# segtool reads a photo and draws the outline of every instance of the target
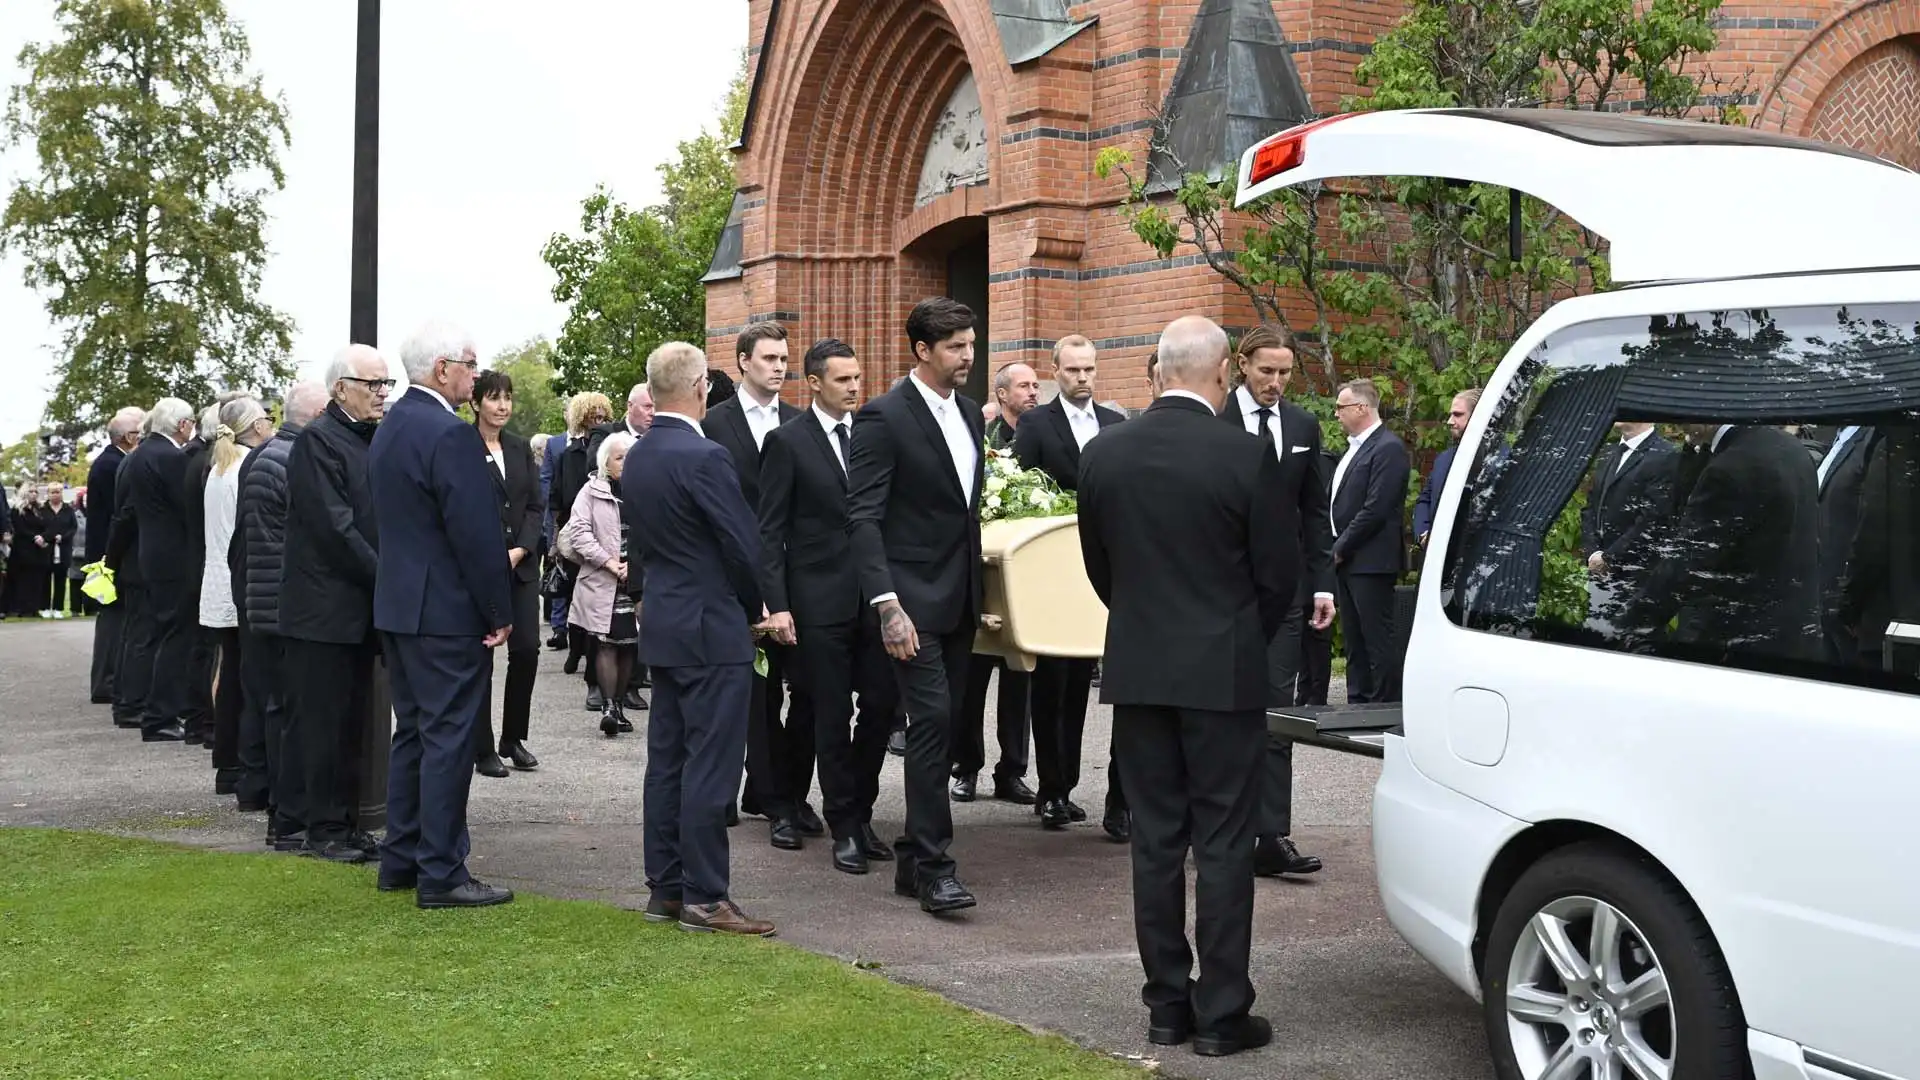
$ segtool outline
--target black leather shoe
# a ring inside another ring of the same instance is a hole
[[[116,717],[114,720],[114,727],[126,730],[137,730],[142,726],[140,721],[137,716],[132,718],[124,718]]]
[[[619,724],[619,719],[612,709],[603,709],[599,726],[602,733],[610,737],[618,734],[620,729]]]
[[[471,879],[450,890],[433,892],[419,891],[415,903],[422,909],[460,908],[488,906],[507,903],[513,899],[513,892],[505,888],[490,886],[477,879]]]
[[[199,746],[204,744],[205,740],[204,736],[199,730],[187,730],[182,740],[185,744],[193,746]]]
[[[185,738],[185,731],[181,725],[176,723],[152,730],[142,730],[142,742],[182,742]]]
[[[874,861],[893,861],[895,857],[894,849],[879,838],[870,825],[864,824],[859,827],[862,849],[867,858]]]
[[[977,797],[977,774],[968,774],[955,777],[951,785],[950,794],[952,801],[962,803],[969,803],[975,801]]]
[[[1084,808],[1067,798],[1064,802],[1072,821],[1078,823],[1088,821],[1088,815]]]
[[[1198,1032],[1192,1035],[1192,1049],[1196,1054],[1213,1057],[1226,1056],[1245,1050],[1267,1046],[1272,1040],[1272,1026],[1265,1017],[1248,1015],[1224,1030],[1208,1032]]]
[[[376,885],[378,891],[385,892],[409,891],[417,888],[417,873],[410,872],[390,874],[382,870],[377,876]]]
[[[938,914],[971,908],[977,906],[977,900],[954,876],[948,875],[924,884],[918,890],[918,897],[923,910],[930,914]]]
[[[232,795],[236,793],[239,776],[237,769],[217,769],[214,787],[215,795]]]
[[[741,819],[737,803],[731,802],[726,806],[725,819],[728,828],[739,826]]]
[[[516,740],[501,745],[500,754],[507,759],[513,769],[524,771],[535,770],[539,764],[538,759],[528,751],[523,742]]]
[[[811,805],[803,801],[795,812],[793,820],[802,835],[816,837],[825,835],[827,830],[824,823]]]
[[[269,809],[269,803],[265,797],[242,797],[236,796],[236,811],[246,813],[262,812]]]
[[[303,852],[307,846],[307,838],[305,833],[302,831],[290,833],[269,833],[267,843],[275,852],[294,853]]]
[[[617,714],[618,731],[621,733],[633,733],[635,728],[631,721],[622,712]]]
[[[1103,832],[1116,843],[1126,843],[1130,841],[1131,829],[1130,814],[1128,810],[1109,805],[1106,809],[1102,823]]]
[[[479,757],[475,765],[476,772],[481,775],[493,778],[504,778],[509,775],[509,771],[497,753],[489,752]]]
[[[1037,802],[1035,792],[1019,777],[995,781],[993,796],[995,800],[1018,805],[1033,805]]]
[[[904,729],[892,731],[889,737],[887,747],[888,753],[895,756],[904,756],[906,752],[906,738]]]
[[[336,863],[351,865],[363,863],[370,860],[367,852],[346,839],[327,840],[316,843],[310,838],[299,853],[304,856],[317,858]]]
[[[576,654],[569,654],[568,658],[563,662],[563,673],[569,676],[577,674],[580,666],[580,657]]]
[[[636,711],[646,711],[649,707],[648,703],[639,693],[637,689],[630,689],[624,697],[622,703],[624,708]]]
[[[585,702],[585,711],[594,712],[599,712],[603,710],[605,705],[605,700],[601,691],[596,687],[588,690]]]
[[[564,632],[558,632],[549,637],[546,643],[546,649],[553,651],[563,650],[568,647]]]
[[[835,869],[845,873],[860,875],[868,873],[870,869],[870,864],[863,847],[861,838],[854,835],[833,841],[832,864]]]
[[[377,861],[380,856],[380,842],[367,832],[357,830],[350,835],[348,842],[366,853],[371,860]]]
[[[803,841],[799,832],[793,821],[787,817],[773,820],[770,830],[770,845],[778,849],[796,851],[803,849]]]
[[[1305,875],[1320,871],[1324,866],[1319,858],[1301,854],[1289,837],[1262,837],[1257,841],[1254,856],[1254,871],[1257,876]]]
[[[1192,1034],[1193,1021],[1190,1008],[1182,1008],[1151,1012],[1147,1038],[1153,1045],[1170,1046],[1183,1044]]]
[[[1039,814],[1043,828],[1051,830],[1065,829],[1072,821],[1071,813],[1065,800],[1053,799],[1041,804]]]

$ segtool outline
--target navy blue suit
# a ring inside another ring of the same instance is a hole
[[[555,523],[558,514],[563,512],[554,503],[553,486],[560,476],[560,463],[568,441],[568,435],[563,432],[549,437],[543,451],[539,478],[542,503],[546,508],[543,514],[543,530],[544,544],[541,554],[556,552]],[[549,598],[547,609],[549,624],[554,634],[564,634],[567,627],[567,613],[570,597],[564,594]]]
[[[1433,525],[1437,505],[1458,447],[1451,446],[1441,451],[1435,458],[1429,474],[1416,500],[1413,512],[1415,542],[1423,544]]]
[[[475,429],[425,391],[415,386],[390,406],[370,445],[368,467],[381,539],[374,594],[374,626],[383,634],[397,724],[390,757],[387,835],[381,869],[390,876],[416,874],[421,891],[449,891],[468,881],[466,812],[472,772],[474,728],[484,721],[493,662],[483,637],[511,622],[510,570],[486,447]]]
[[[729,853],[724,810],[740,787],[746,742],[755,650],[751,626],[761,620],[762,600],[755,576],[760,557],[757,518],[746,502],[729,452],[677,417],[662,415],[628,454],[620,482],[633,553],[644,574],[645,611],[640,626],[640,660],[651,667],[654,691],[649,721],[644,803],[645,870],[649,886],[662,897],[705,906],[729,898]]]

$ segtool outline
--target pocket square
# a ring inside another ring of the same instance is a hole
[[[1295,453],[1301,453],[1310,451],[1311,447],[1306,445],[1302,445],[1298,446],[1293,446],[1290,452]]]

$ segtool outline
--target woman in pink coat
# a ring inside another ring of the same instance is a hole
[[[623,516],[619,484],[625,458],[634,441],[625,431],[609,435],[598,449],[598,472],[579,493],[559,537],[563,554],[582,566],[574,586],[568,616],[569,623],[591,634],[602,647],[594,650],[597,680],[603,696],[601,730],[609,736],[634,730],[622,706],[632,672],[634,645],[638,642],[637,574],[629,580],[629,541]]]

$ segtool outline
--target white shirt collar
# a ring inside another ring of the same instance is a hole
[[[810,410],[824,431],[830,435],[839,424],[844,423],[848,426],[849,433],[854,414],[850,410],[841,421],[834,420],[815,403],[810,406]]]
[[[412,386],[428,395],[451,413],[457,412],[447,399],[437,391],[423,384],[416,383]]]
[[[908,373],[909,382],[923,397],[930,410],[937,412],[953,401],[954,397],[952,390],[943,396],[934,390],[918,378],[917,371]]]
[[[1637,451],[1642,444],[1653,434],[1654,429],[1649,428],[1635,436],[1622,439],[1622,443],[1627,451]]]
[[[625,429],[628,434],[637,440],[645,436],[645,432],[635,428],[630,420],[624,420]]]
[[[1097,422],[1098,418],[1094,402],[1090,399],[1085,407],[1077,406],[1064,397],[1059,398],[1063,408],[1067,413],[1070,420],[1076,414],[1085,419]]]
[[[1243,416],[1256,413],[1263,408],[1270,408],[1274,415],[1278,417],[1278,403],[1274,406],[1261,406],[1243,384],[1242,386],[1235,389],[1234,394],[1239,410]]]
[[[1356,450],[1376,431],[1381,427],[1381,420],[1376,416],[1373,423],[1362,432],[1349,436],[1349,452]]]
[[[696,434],[705,437],[704,430],[701,422],[688,415],[669,411],[657,411],[655,417],[656,424],[660,418],[670,418],[678,420],[690,426]]]
[[[1735,426],[1731,424],[1723,424],[1717,430],[1710,444],[1710,452],[1717,452],[1718,447],[1724,438]]]
[[[776,417],[779,401],[777,397],[767,405],[762,405],[750,395],[743,384],[736,391],[736,395],[743,409],[751,414],[753,410],[774,410]]]
[[[1209,412],[1217,414],[1211,403],[1195,392],[1181,388],[1172,388],[1164,391],[1161,397],[1181,397],[1196,401],[1207,407]]]

